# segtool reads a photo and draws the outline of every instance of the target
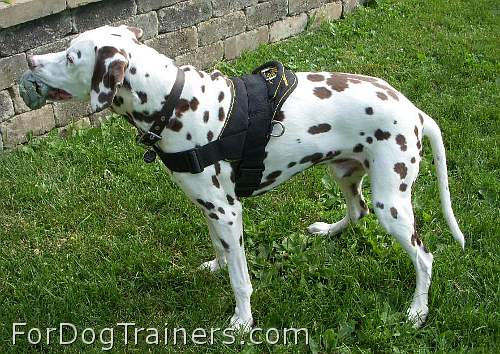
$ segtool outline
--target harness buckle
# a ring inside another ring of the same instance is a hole
[[[162,139],[162,137],[161,136],[150,131],[148,131],[139,136],[138,134],[138,137],[137,142],[141,144],[147,145],[151,145]]]
[[[196,148],[188,151],[188,154],[186,155],[186,159],[189,165],[191,172],[195,174],[200,173],[204,171],[204,168],[200,162],[200,160],[198,155],[198,151]]]
[[[261,69],[261,73],[265,80],[269,82],[275,79],[277,76],[278,69],[275,67],[269,67],[262,70]]]

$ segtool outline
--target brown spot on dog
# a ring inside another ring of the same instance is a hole
[[[384,209],[384,204],[380,202],[377,202],[376,204],[376,208],[377,207],[381,209]]]
[[[324,80],[325,79],[323,75],[319,74],[308,74],[307,77],[307,79],[313,82],[319,82]]]
[[[382,100],[388,100],[388,99],[387,95],[382,92],[378,92],[376,93],[378,98]]]
[[[416,158],[414,157],[412,157],[410,161],[412,162],[410,163],[415,163],[416,162]]]
[[[360,132],[360,134],[359,132],[360,136],[364,136],[365,134],[365,132]]]
[[[191,134],[189,133],[187,133],[186,138],[187,140],[191,140],[192,138]]]
[[[405,183],[401,183],[399,187],[399,189],[401,192],[405,192],[407,189],[407,184]]]
[[[407,149],[407,145],[405,136],[401,134],[398,134],[395,138],[396,142],[400,147],[401,151],[406,151]]]
[[[213,203],[209,202],[206,202],[201,199],[197,199],[196,201],[202,206],[209,210],[213,209],[215,207]]]
[[[212,141],[213,137],[214,137],[214,133],[210,130],[207,134],[207,137],[208,141]]]
[[[115,96],[113,100],[113,104],[118,107],[120,107],[124,102],[124,101],[123,97],[119,96]]]
[[[394,172],[395,172],[400,175],[400,178],[403,179],[407,176],[407,171],[408,171],[406,166],[405,163],[399,162],[394,165]]]
[[[289,168],[291,168],[296,165],[296,162],[291,162],[286,166]]]
[[[209,217],[213,219],[217,220],[220,218],[216,215],[218,214],[212,213],[211,214],[210,212]]]
[[[269,181],[262,182],[259,186],[258,188],[261,189],[269,186],[275,182],[275,180],[267,180]]]
[[[177,132],[181,130],[183,126],[182,122],[179,120],[175,118],[171,119],[170,119],[168,123],[167,128]]]
[[[225,115],[224,108],[222,107],[219,108],[218,117],[219,121],[224,121],[225,117]]]
[[[359,153],[363,151],[364,146],[362,144],[358,144],[354,146],[353,151],[355,153]]]
[[[366,142],[370,144],[373,142],[373,138],[369,136],[369,137],[366,138]]]
[[[186,67],[182,69],[184,72],[187,72],[191,70],[191,68],[190,67]]]
[[[415,126],[414,129],[414,133],[417,138],[418,140],[419,138],[419,131],[417,126]]]
[[[397,219],[398,213],[397,209],[395,207],[391,207],[390,210],[391,216],[395,219]]]
[[[385,132],[380,129],[377,129],[374,135],[376,139],[380,141],[383,140],[387,140],[392,135],[387,131],[385,131]]]
[[[333,158],[339,156],[341,153],[341,151],[333,150],[335,151],[329,151],[326,156],[326,157],[331,158]]]
[[[221,238],[220,239],[221,243],[226,251],[230,250],[229,249],[229,247],[228,243]]]
[[[102,92],[99,94],[98,99],[99,102],[102,103],[110,102],[113,98],[114,93],[112,92],[114,91],[110,91],[106,93]]]
[[[149,76],[149,73],[146,73],[145,76],[147,78],[149,78],[150,74]]]
[[[269,175],[265,178],[269,180],[270,179],[275,179],[279,176],[281,175],[282,171],[276,170],[278,171],[275,171],[269,174]]]
[[[324,123],[313,126],[311,126],[308,131],[308,133],[313,135],[327,132],[331,130],[332,128],[331,124]]]
[[[233,168],[230,174],[230,178],[231,182],[235,183],[235,179],[236,175],[235,176],[234,166],[232,166]]]
[[[222,75],[221,73],[217,71],[217,72],[210,73],[212,74],[210,76],[212,81],[215,81],[219,76],[223,76]]]
[[[242,246],[243,242],[243,238],[241,234],[239,238],[239,245]]]
[[[214,165],[216,175],[219,175],[221,172],[221,166],[219,162],[216,162]]]
[[[364,161],[364,165],[368,170],[370,166],[370,165],[369,161],[366,159]]]
[[[221,207],[220,206],[217,210],[220,212],[218,213],[225,214],[225,210]]]
[[[179,99],[175,107],[175,114],[178,118],[182,117],[183,113],[189,110],[190,106],[189,102],[185,99]]]
[[[220,184],[216,176],[214,174],[212,177],[212,181],[213,185],[217,188],[220,188]]]
[[[218,101],[221,102],[222,102],[222,101],[224,98],[224,93],[225,92],[221,91],[218,96]]]
[[[274,119],[278,121],[282,122],[285,118],[284,112],[280,110],[276,115]]]
[[[202,93],[205,93],[205,85],[202,85],[201,88]]]
[[[141,91],[138,91],[136,92],[141,102],[141,104],[143,104],[147,103],[147,95],[146,93]]]
[[[365,111],[367,115],[373,115],[374,112],[372,107],[368,107],[364,109],[366,110]]]
[[[138,70],[134,67],[131,67],[129,71],[131,73],[129,74],[135,75],[137,71]]]
[[[323,154],[318,152],[310,155],[308,155],[301,159],[300,162],[302,164],[310,162],[315,163],[319,161],[323,156]]]
[[[313,91],[314,95],[321,99],[326,99],[330,97],[331,97],[332,93],[330,90],[324,87],[315,87]]]
[[[194,96],[190,102],[190,107],[192,111],[196,111],[198,107],[199,103],[199,100],[195,97]]]
[[[421,125],[423,125],[424,121],[423,117],[421,113],[418,113],[418,115]]]
[[[230,205],[234,205],[234,199],[231,195],[227,194],[226,196],[227,200]]]
[[[209,119],[209,111],[205,111],[203,115],[203,119],[204,123],[207,123]]]

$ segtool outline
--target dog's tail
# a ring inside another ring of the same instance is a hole
[[[438,181],[441,204],[445,218],[453,236],[460,244],[464,249],[465,240],[454,215],[451,204],[449,189],[445,150],[440,129],[436,122],[429,116],[422,112],[424,118],[423,129],[423,135],[428,137],[431,144]]]

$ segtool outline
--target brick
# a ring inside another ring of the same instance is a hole
[[[3,3],[0,3],[0,28],[6,28],[47,16],[60,12],[66,9],[66,0],[53,0],[49,1],[43,0],[18,0],[11,5],[7,5]]]
[[[15,114],[13,103],[9,94],[5,89],[4,91],[0,91],[0,122],[7,120]]]
[[[272,0],[268,2],[259,3],[254,6],[249,7],[245,9],[245,13],[247,17],[247,29],[253,29],[269,23],[277,21],[287,16],[288,10],[288,4],[287,0]]]
[[[24,71],[28,70],[26,59],[26,55],[23,53],[10,57],[4,58],[0,58],[0,90],[13,86],[14,84],[18,82]]]
[[[257,4],[257,0],[212,0],[213,10],[213,15],[217,17],[224,16],[229,13],[235,11]]]
[[[227,39],[224,42],[224,55],[226,59],[231,60],[236,58],[240,56],[243,51],[256,49],[260,44],[269,42],[269,30],[268,26],[263,26],[256,29],[238,35]]]
[[[281,40],[292,36],[304,31],[307,24],[307,14],[302,14],[292,17],[287,17],[286,19],[273,23],[270,27],[270,41],[272,42]]]
[[[20,96],[19,91],[19,85],[15,85],[8,89],[13,103],[15,114],[19,114],[27,112],[31,110],[29,107],[27,107],[23,100]]]
[[[93,127],[99,127],[112,116],[112,111],[108,108],[106,109],[101,111],[93,114],[90,116],[90,122]]]
[[[343,6],[342,18],[343,17],[347,16],[345,15],[347,14],[355,10],[355,9],[358,5],[359,7],[360,1],[356,0],[342,0]]]
[[[160,33],[173,31],[178,29],[195,25],[210,18],[212,13],[211,0],[192,0],[179,3],[172,6],[158,10],[159,28]]]
[[[105,1],[92,4],[74,9],[72,12],[74,22],[74,26],[77,32],[81,32],[108,24],[108,25],[121,20],[124,20],[136,14],[137,10],[137,6],[133,0],[116,0],[114,1]]]
[[[74,132],[91,126],[91,122],[89,117],[84,117],[79,120],[75,121],[74,122],[67,126],[58,128],[58,132],[60,136],[64,138],[69,136]]]
[[[69,47],[71,40],[76,37],[76,35],[72,35],[41,46],[35,48],[28,51],[27,52],[28,55],[42,55],[44,54],[57,52],[65,50]]]
[[[158,32],[158,20],[156,12],[152,11],[145,14],[134,16],[126,20],[117,22],[113,24],[115,26],[124,25],[141,28],[143,30],[143,34],[142,39],[145,40],[157,36]]]
[[[56,127],[62,127],[74,122],[81,118],[90,114],[91,112],[90,106],[87,102],[74,101],[62,102],[54,102],[53,107],[54,111],[55,123]]]
[[[318,26],[321,22],[330,20],[339,19],[342,14],[342,2],[339,0],[322,6],[322,7],[313,10],[309,12],[310,17],[313,18],[312,26]]]
[[[209,20],[198,25],[199,43],[202,46],[230,37],[245,31],[246,23],[246,19],[244,13],[241,11],[231,13],[226,15],[226,16]]]
[[[324,0],[289,0],[289,15],[293,15],[308,11],[312,9],[317,8],[326,3],[328,1]]]
[[[220,41],[204,47],[199,47],[196,51],[178,56],[175,60],[177,65],[184,65],[189,64],[199,68],[205,69],[211,66],[222,59],[224,52],[223,43],[224,42]]]
[[[196,27],[189,27],[177,31],[164,34],[145,42],[145,44],[155,49],[160,53],[172,58],[193,50],[197,48],[198,38]]]
[[[35,136],[38,136],[48,132],[55,127],[54,114],[52,105],[46,105],[40,109],[21,114],[10,119],[0,124],[0,129],[2,133],[3,141],[5,147],[14,147],[27,141],[28,137],[31,133]]]
[[[183,0],[136,0],[136,2],[138,7],[137,9],[138,13],[143,13],[148,12],[152,10],[158,10],[158,9],[172,5],[173,5]]]
[[[102,0],[66,0],[68,8],[74,8],[91,3],[97,2],[100,1],[104,1]]]
[[[0,56],[8,56],[28,50],[54,41],[63,37],[72,31],[71,16],[67,10],[58,14],[48,16],[40,19],[25,23],[6,29],[0,30]]]

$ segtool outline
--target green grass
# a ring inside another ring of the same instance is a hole
[[[337,187],[325,188],[331,184],[323,167],[310,169],[271,193],[245,201],[246,246],[254,289],[252,304],[258,327],[307,327],[314,342],[310,345],[227,345],[172,347],[128,347],[132,351],[198,352],[301,353],[310,350],[324,352],[493,352],[499,344],[499,167],[499,44],[498,5],[491,1],[439,0],[381,0],[339,22],[328,23],[286,42],[261,47],[233,63],[222,63],[219,68],[228,74],[246,73],[266,60],[277,59],[300,71],[321,70],[356,72],[385,78],[441,124],[449,160],[450,187],[455,211],[467,241],[464,253],[452,238],[442,216],[428,142],[414,194],[417,223],[425,243],[435,256],[429,318],[423,329],[415,330],[404,321],[404,312],[409,303],[415,285],[415,274],[409,258],[371,215],[335,238],[308,237],[305,227],[317,220],[334,221],[344,216],[345,204]],[[134,132],[127,123],[115,117],[102,127],[78,131],[66,140],[53,136],[0,156],[0,352],[39,351],[100,351],[100,346],[79,344],[65,348],[44,345],[30,346],[25,343],[10,347],[11,323],[19,320],[44,329],[65,321],[98,329],[124,321],[132,321],[143,327],[225,327],[233,311],[234,301],[226,271],[213,275],[196,270],[199,264],[214,257],[202,213],[175,187],[159,164],[145,165],[142,161],[142,149],[134,144]],[[125,350],[122,343],[116,343],[115,350]]]

